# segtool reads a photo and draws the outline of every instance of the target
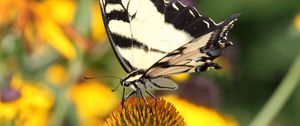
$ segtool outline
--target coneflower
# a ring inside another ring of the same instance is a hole
[[[135,126],[185,126],[186,124],[183,118],[178,112],[172,104],[162,99],[158,98],[156,100],[150,97],[147,97],[146,100],[148,101],[149,105],[147,106],[144,101],[141,100],[140,103],[137,97],[133,97],[135,98],[129,98],[126,100],[124,108],[123,109],[122,104],[120,104],[115,108],[114,112],[110,113],[106,120],[106,121],[104,125],[107,126],[117,126],[115,125],[122,126],[120,125],[130,126],[134,125]]]

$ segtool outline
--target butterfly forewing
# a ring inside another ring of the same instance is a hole
[[[215,24],[213,21],[206,17],[199,15],[196,9],[190,7],[186,7],[179,2],[169,3],[165,3],[164,0],[100,0],[103,17],[111,44],[117,56],[125,71],[130,72],[137,69],[141,69],[146,70],[159,60],[171,52],[190,41],[198,37],[207,33]]]

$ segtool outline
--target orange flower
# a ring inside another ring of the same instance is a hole
[[[171,103],[165,101],[165,100],[158,98],[156,100],[151,97],[146,97],[147,100],[149,104],[148,107],[143,101],[139,102],[140,99],[137,97],[131,97],[133,98],[128,98],[126,101],[126,108],[123,108],[121,103],[117,106],[113,113],[110,113],[110,114],[106,120],[104,126],[117,126],[121,125],[132,126],[186,126],[186,124],[183,118],[182,117]]]

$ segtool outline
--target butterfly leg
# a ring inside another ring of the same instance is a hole
[[[140,94],[142,97],[147,106],[149,106],[149,105],[145,97],[141,91],[140,90]]]
[[[139,93],[142,97],[147,106],[148,107],[149,107],[151,114],[154,115],[153,111],[146,99],[144,95],[139,88]],[[152,96],[156,99],[152,94],[150,95],[152,95],[151,98]],[[148,93],[149,93],[147,90],[145,91]]]
[[[154,99],[156,100],[157,98],[152,94],[146,90],[144,91]]]
[[[156,100],[156,97],[149,92],[147,91],[146,82],[145,82],[142,80],[139,81],[144,85],[144,89],[146,93]],[[153,83],[151,80],[149,81],[152,83]]]
[[[135,91],[133,91],[129,94],[125,96],[124,95],[125,91],[125,87],[123,87],[123,93],[122,102],[122,106],[123,108],[125,106],[125,102],[127,98],[128,98],[134,94],[138,93]]]
[[[151,96],[151,97],[155,99],[155,103],[158,103],[157,102],[157,98],[152,94],[146,90],[145,90],[147,94]],[[155,105],[156,105],[157,104],[155,104]]]
[[[146,81],[145,83],[142,79],[140,82],[144,85],[145,92],[153,98],[155,99],[155,103],[157,103],[157,99],[154,95],[149,92],[148,91],[146,85]],[[151,80],[149,81],[152,83],[153,83]]]

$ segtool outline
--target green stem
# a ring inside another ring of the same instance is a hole
[[[298,83],[300,76],[300,53],[299,53],[296,59],[290,68],[288,72],[284,78],[283,79],[279,86],[275,91],[271,97],[263,107],[261,110],[253,120],[250,124],[249,126],[267,126],[280,111],[286,103],[291,95],[295,90],[298,84]]]
[[[50,124],[52,126],[60,126],[62,125],[65,118],[66,114],[69,104],[67,101],[68,101],[66,97],[65,96],[65,92],[63,88],[57,88],[56,91],[56,98],[57,98],[55,107],[53,113],[51,117]]]
[[[91,16],[90,13],[91,15],[91,9],[89,9],[93,6],[91,6],[93,2],[93,0],[77,0],[78,4],[77,4],[78,6],[76,14],[75,23],[75,27],[78,32],[84,35],[87,35],[89,32]]]

